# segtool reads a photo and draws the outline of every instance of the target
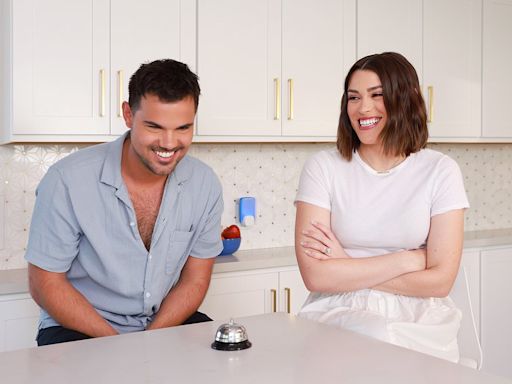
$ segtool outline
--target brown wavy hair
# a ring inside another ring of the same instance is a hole
[[[398,156],[403,155],[407,156],[425,147],[428,139],[428,133],[425,102],[421,94],[418,77],[414,68],[406,58],[396,52],[387,52],[379,54],[373,54],[360,59],[352,66],[345,79],[337,137],[337,147],[343,158],[350,161],[354,152],[358,149],[361,143],[351,124],[347,111],[348,96],[347,91],[353,74],[359,70],[366,70],[374,72],[380,79],[383,91],[383,100],[387,115],[387,122],[380,135],[382,140],[384,154]]]

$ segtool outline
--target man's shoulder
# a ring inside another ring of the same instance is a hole
[[[194,157],[187,155],[180,162],[178,166],[175,170],[177,179],[178,182],[185,181],[184,185],[188,192],[188,194],[198,201],[204,199],[209,200],[213,196],[217,196],[222,194],[222,185],[219,178],[211,167],[200,160]]]
[[[190,178],[199,181],[207,177],[210,180],[218,180],[217,176],[213,170],[209,165],[198,159],[190,155],[186,155],[180,163],[182,170],[186,172]]]
[[[54,164],[52,168],[62,174],[65,174],[69,172],[75,172],[79,170],[83,170],[85,168],[94,169],[96,164],[99,167],[105,161],[105,157],[112,143],[103,143],[84,148],[72,153]]]

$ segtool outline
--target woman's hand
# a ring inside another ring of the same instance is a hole
[[[338,258],[351,258],[346,253],[336,237],[329,227],[315,221],[311,221],[312,227],[307,229],[302,232],[305,238],[300,244],[304,248],[304,252],[306,255],[319,260],[326,260]]]

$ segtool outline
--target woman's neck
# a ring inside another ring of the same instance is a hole
[[[397,155],[388,155],[384,154],[382,147],[361,145],[358,150],[359,155],[364,162],[373,169],[378,172],[385,172],[395,167],[406,159],[404,155],[395,156]]]

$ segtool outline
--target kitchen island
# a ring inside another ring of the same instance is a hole
[[[249,339],[254,346],[246,350],[231,352],[213,350],[210,346],[221,321],[211,322],[81,341],[0,353],[0,369],[2,381],[10,384],[33,383],[45,384],[64,383],[123,383],[127,384],[154,383],[295,383],[389,383],[510,383],[506,379],[490,375],[452,363],[385,343],[345,330],[282,313],[272,313],[263,315],[234,319],[246,327]]]
[[[297,313],[308,294],[298,270],[293,247],[280,247],[278,248],[246,250],[237,252],[233,255],[218,257],[215,263],[209,291],[200,309],[214,319],[222,321],[228,320],[230,316],[243,317],[272,312],[280,312]],[[512,283],[510,276],[512,269],[512,229],[488,231],[465,232],[465,237],[462,263],[467,273],[474,316],[484,355],[482,370],[512,378],[512,365],[510,365],[508,355],[512,339],[512,330],[507,323],[512,316],[512,302],[510,298]],[[29,295],[26,269],[0,271],[0,351],[8,351],[35,346],[39,309]]]

